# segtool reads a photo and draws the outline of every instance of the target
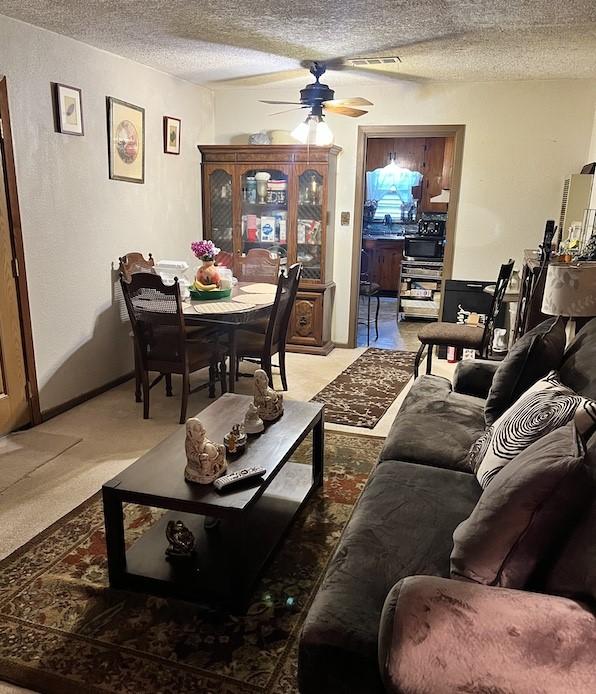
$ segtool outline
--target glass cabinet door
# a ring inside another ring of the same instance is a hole
[[[325,208],[324,191],[324,178],[321,172],[313,169],[308,168],[298,175],[298,202],[297,225],[297,260],[303,265],[302,280],[321,281],[323,276],[322,261],[322,247],[324,236],[324,221],[323,212]]]
[[[209,208],[210,212],[209,219],[205,220],[207,236],[224,252],[229,254],[229,260],[231,264],[233,257],[233,221],[232,172],[222,168],[218,165],[213,165],[208,168],[207,177],[208,181],[207,189],[210,200]]]
[[[251,249],[264,248],[277,254],[283,263],[287,257],[288,240],[288,222],[289,168],[283,167],[243,169],[240,178],[241,206],[241,252],[244,256]]]

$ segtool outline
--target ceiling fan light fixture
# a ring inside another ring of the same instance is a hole
[[[303,144],[309,144],[319,146],[324,146],[332,144],[333,140],[333,134],[331,130],[324,120],[323,116],[311,114],[293,130],[291,134],[294,138]]]
[[[291,136],[298,141],[304,144],[307,142],[309,134],[309,129],[308,118],[304,121],[299,123],[291,132]]]

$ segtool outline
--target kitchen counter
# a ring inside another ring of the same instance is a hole
[[[386,234],[363,234],[362,238],[365,240],[392,241],[402,241],[405,237],[403,234],[390,233]]]
[[[405,223],[395,222],[389,227],[381,223],[377,223],[369,224],[364,226],[362,235],[363,239],[386,240],[401,240],[407,235],[418,234],[418,223]]]
[[[401,261],[403,257],[404,235],[388,234],[384,235],[363,236],[362,245],[369,258],[369,274],[371,281],[379,285],[382,293],[394,296],[398,294]]]

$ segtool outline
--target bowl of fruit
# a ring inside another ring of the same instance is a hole
[[[222,289],[216,284],[205,285],[197,280],[195,280],[194,284],[190,286],[190,292],[191,298],[198,300],[214,301],[218,299],[229,298],[231,294],[231,288]]]

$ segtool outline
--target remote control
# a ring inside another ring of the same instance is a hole
[[[253,467],[242,469],[216,479],[213,483],[217,491],[222,491],[235,484],[241,481],[260,477],[267,471],[264,467]]]

